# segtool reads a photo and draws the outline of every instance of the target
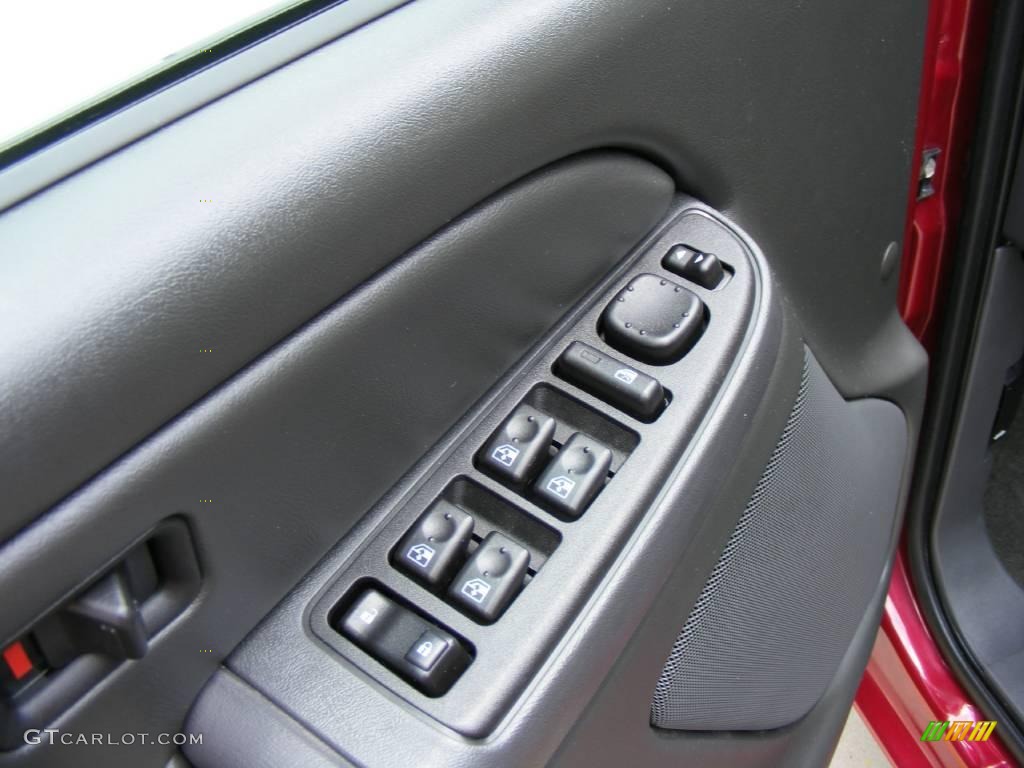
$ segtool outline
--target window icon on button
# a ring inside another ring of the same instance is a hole
[[[406,557],[420,567],[425,568],[429,565],[435,554],[435,550],[431,547],[425,544],[417,544],[408,550]]]
[[[462,587],[460,591],[471,599],[477,603],[482,603],[487,596],[491,589],[491,585],[482,579],[478,578],[474,578],[467,581]]]
[[[628,368],[621,368],[614,373],[615,378],[627,384],[632,384],[636,379],[638,375],[636,371]]]
[[[561,499],[566,499],[575,487],[576,483],[571,479],[565,476],[557,476],[549,481],[546,488]]]
[[[505,466],[510,467],[514,464],[520,453],[520,449],[508,444],[504,444],[496,448],[492,453],[492,457],[497,461]]]

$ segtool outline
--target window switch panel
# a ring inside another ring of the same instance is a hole
[[[437,697],[447,692],[473,659],[468,650],[457,638],[396,603],[375,589],[370,588],[364,591],[352,604],[335,625],[340,632],[376,659],[413,684],[428,696]]]
[[[530,560],[529,551],[499,532],[492,531],[471,556],[453,582],[448,593],[450,599],[471,615],[487,623],[493,622],[502,614],[521,588]]]
[[[548,455],[549,448],[555,433],[556,423],[554,419],[526,404],[517,407],[492,436],[479,455],[478,462],[483,469],[513,485],[522,486],[531,481]]]
[[[435,587],[446,584],[457,569],[465,554],[474,526],[474,518],[458,507],[443,499],[437,499],[406,533],[393,554],[393,563],[400,569],[417,579]]]
[[[577,432],[572,435],[551,462],[534,485],[534,491],[543,504],[573,519],[578,518],[602,488],[612,462],[612,453],[610,449],[585,434]]]

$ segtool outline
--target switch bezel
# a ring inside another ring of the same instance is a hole
[[[370,680],[464,737],[483,738],[490,734],[540,669],[637,530],[656,505],[656,496],[699,437],[722,389],[730,379],[759,307],[763,269],[750,243],[712,208],[682,196],[672,214],[578,305],[567,313],[537,344],[366,517],[368,525],[344,541],[329,566],[334,574],[310,601],[306,614],[310,633],[343,664],[359,670]],[[674,396],[655,422],[643,422],[554,374],[554,363],[574,340],[621,358],[598,334],[598,320],[610,298],[642,272],[674,278],[660,263],[667,249],[680,241],[715,253],[733,269],[729,279],[712,292],[697,285],[687,286],[706,305],[710,320],[694,346],[678,362],[656,366],[629,359],[632,368],[656,378]],[[457,481],[481,489],[512,511],[504,520],[523,520],[550,533],[557,543],[537,569],[502,616],[492,624],[482,625],[446,601],[444,594],[416,582],[391,566],[388,554],[422,512]],[[613,445],[613,476],[578,520],[566,521],[480,470],[473,462],[479,450],[518,404],[525,402],[558,418],[546,405],[567,401],[597,415],[630,441],[626,447]],[[429,699],[331,628],[325,617],[357,581],[369,577],[474,645],[477,656],[453,688],[440,698]]]

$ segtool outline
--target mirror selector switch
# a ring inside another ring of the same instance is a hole
[[[665,404],[664,390],[657,380],[579,341],[572,343],[559,358],[555,367],[559,375],[642,420],[651,420],[660,413]]]
[[[675,245],[664,258],[662,264],[666,269],[691,281],[707,289],[713,289],[719,285],[724,277],[724,269],[721,262],[715,254],[702,252],[687,245]]]
[[[456,570],[464,555],[474,527],[474,519],[460,508],[443,499],[438,499],[417,521],[402,539],[393,556],[393,561],[397,567],[414,577],[432,586],[438,586],[447,582]]]
[[[514,485],[525,485],[534,477],[549,454],[550,445],[555,433],[556,423],[553,418],[527,405],[520,405],[503,423],[490,439],[478,457],[478,463],[490,473]]]
[[[573,434],[550,463],[534,485],[534,491],[545,505],[554,509],[573,519],[578,518],[584,511],[603,486],[612,462],[612,453],[608,448],[585,434],[577,432]]]
[[[705,313],[704,305],[694,293],[671,281],[645,272],[635,278],[615,296],[602,314],[601,329],[607,342],[616,349],[633,358],[655,364],[667,364],[676,361],[692,347],[702,331]]]
[[[399,605],[375,589],[369,588],[360,595],[337,622],[335,628],[372,656],[413,684],[428,696],[437,697],[446,692],[471,662],[471,655],[463,644],[452,635],[428,622],[417,614]]]
[[[498,532],[492,531],[483,541],[463,567],[449,589],[449,598],[471,615],[485,622],[493,622],[502,614],[521,588],[530,560],[530,554],[525,548]]]

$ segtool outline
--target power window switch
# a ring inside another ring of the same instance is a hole
[[[543,504],[573,519],[580,516],[602,488],[612,462],[611,450],[589,436],[577,432],[571,436],[538,479],[534,486],[534,491]]]
[[[691,281],[707,289],[713,289],[718,286],[724,277],[724,269],[718,257],[714,254],[700,251],[687,245],[675,245],[664,258],[662,263],[666,269]]]
[[[651,420],[659,414],[665,405],[665,391],[657,380],[614,358],[582,342],[574,341],[557,360],[556,369],[559,375],[642,420]]]
[[[513,485],[525,485],[536,475],[548,453],[556,428],[555,419],[525,404],[517,407],[492,436],[478,456],[478,464],[489,473]]]
[[[460,508],[443,499],[438,499],[417,521],[404,536],[393,554],[393,561],[396,566],[413,577],[431,586],[437,586],[447,583],[464,557],[474,526],[474,519]]]
[[[493,622],[502,614],[521,588],[530,560],[530,554],[525,548],[495,530],[489,534],[466,563],[453,582],[448,593],[451,600],[471,615],[487,623]]]

